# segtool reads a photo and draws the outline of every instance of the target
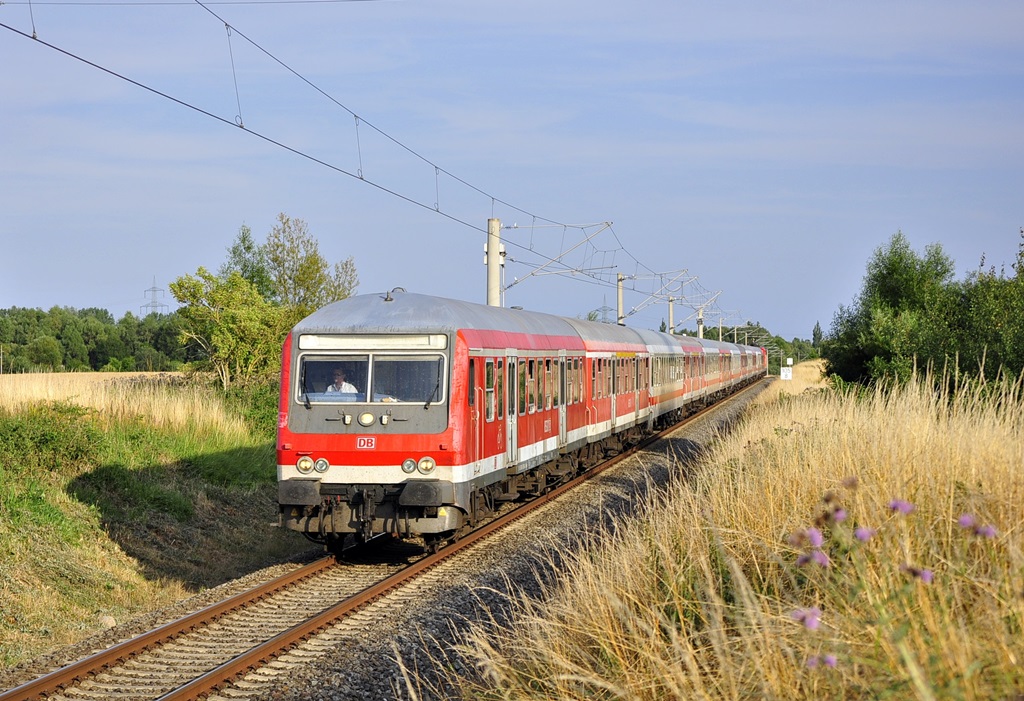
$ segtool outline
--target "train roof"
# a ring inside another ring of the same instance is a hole
[[[566,319],[549,314],[488,306],[445,298],[399,291],[387,293],[357,295],[328,305],[307,316],[294,327],[293,332],[303,334],[351,333],[358,334],[452,332],[467,329],[481,329],[517,334],[537,334],[578,337],[577,333]]]
[[[705,353],[741,351],[750,352],[754,347],[716,341],[559,316],[538,312],[496,307],[435,296],[397,291],[357,295],[325,306],[299,321],[292,330],[297,334],[364,334],[413,333],[451,333],[470,330],[477,330],[502,334],[560,337],[564,340],[577,339],[581,347],[645,346],[655,352],[676,352],[684,348],[692,352],[702,349]],[[507,347],[515,347],[510,338]]]

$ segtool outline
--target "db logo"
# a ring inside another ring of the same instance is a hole
[[[356,442],[356,449],[375,449],[376,437],[374,436],[358,436]]]

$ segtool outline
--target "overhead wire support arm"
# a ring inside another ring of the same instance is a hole
[[[600,233],[611,226],[611,222],[604,222],[598,230],[567,250],[563,252],[556,257],[551,259],[522,278],[517,278],[504,289],[508,289],[522,281],[538,274],[543,270],[553,264],[558,262],[567,255],[576,249],[588,242]]]
[[[636,306],[626,315],[629,316],[642,310],[654,302],[669,297],[669,291],[667,288],[689,272],[686,268],[676,274],[672,279],[667,282],[663,283],[657,291],[653,292]],[[681,284],[678,289],[681,291],[684,286],[698,279],[697,276],[693,276]],[[648,277],[663,277],[662,273],[655,276],[645,276]],[[633,279],[637,279],[635,275]]]

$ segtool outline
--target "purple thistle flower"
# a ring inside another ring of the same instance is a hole
[[[807,541],[814,548],[820,547],[823,543],[824,538],[820,530],[816,528],[810,528],[806,530]]]
[[[841,523],[845,521],[847,517],[847,513],[845,509],[841,508],[837,508],[832,515],[832,520],[837,523]]]
[[[933,580],[933,573],[930,569],[919,568],[908,565],[901,565],[901,570],[907,573],[912,577],[920,580],[925,584],[930,584]]]
[[[796,621],[803,624],[806,629],[813,630],[817,630],[820,623],[821,610],[815,606],[810,608],[798,609],[792,612],[791,617]]]
[[[997,531],[994,526],[988,524],[981,526],[977,526],[974,530],[974,534],[980,537],[987,538],[993,538],[997,535]]]
[[[820,666],[832,668],[835,668],[837,664],[837,657],[832,654],[828,654],[824,655],[815,655],[807,659],[806,666],[810,669],[814,669]]]
[[[968,513],[964,513],[958,518],[958,523],[962,528],[969,529],[975,527],[975,521],[974,516]]]
[[[796,561],[796,566],[801,567],[807,564],[811,561],[811,555],[808,553],[803,553],[799,555]]]
[[[811,554],[811,559],[818,565],[823,568],[827,568],[830,564],[830,560],[827,554],[820,550],[814,550]]]
[[[876,534],[876,530],[868,527],[860,526],[854,529],[854,535],[860,542],[866,542]]]
[[[897,511],[905,516],[914,510],[914,505],[904,500],[898,499],[894,499],[889,502],[888,506],[890,510]]]

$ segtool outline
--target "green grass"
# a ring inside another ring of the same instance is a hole
[[[188,389],[142,387],[125,389],[112,398],[109,390],[102,394],[103,408],[63,401],[23,401],[0,408],[0,585],[0,667],[7,667],[56,646],[70,643],[100,629],[102,616],[123,620],[305,550],[309,545],[295,534],[270,527],[276,518],[276,469],[271,430],[254,419],[250,424],[230,418],[242,410],[238,399],[229,410],[215,394]],[[173,413],[161,415],[159,407],[174,405]],[[265,407],[252,409],[254,416],[266,413]]]

